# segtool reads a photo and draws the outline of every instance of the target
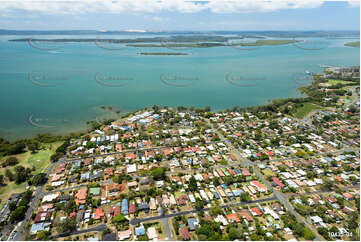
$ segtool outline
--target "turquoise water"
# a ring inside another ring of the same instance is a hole
[[[321,72],[320,64],[339,66],[359,65],[359,48],[346,47],[342,44],[355,40],[345,39],[327,39],[327,44],[317,44],[324,48],[320,50],[304,50],[292,45],[260,47],[251,51],[241,50],[225,47],[179,50],[163,48],[129,48],[113,51],[100,48],[93,43],[77,43],[59,44],[35,43],[41,47],[58,47],[53,50],[44,50],[36,49],[26,42],[9,42],[8,39],[27,37],[29,36],[0,36],[0,111],[2,116],[0,120],[0,136],[10,139],[28,137],[40,132],[49,132],[60,133],[74,131],[86,127],[86,121],[105,116],[117,116],[100,110],[100,106],[111,106],[122,112],[131,111],[156,104],[171,106],[179,105],[200,107],[211,106],[213,110],[225,109],[236,105],[243,107],[264,104],[273,99],[301,96],[297,89],[301,84],[294,81],[294,76],[299,76],[306,72]],[[139,55],[140,52],[184,52],[190,54],[185,56],[149,56]],[[68,38],[86,38],[95,36],[65,36]],[[41,36],[45,38],[63,38],[64,36]],[[127,36],[111,36],[115,38],[127,38]],[[102,44],[107,48],[114,48],[110,45]]]

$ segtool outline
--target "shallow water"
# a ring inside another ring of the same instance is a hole
[[[98,107],[103,106],[111,106],[122,112],[133,111],[153,104],[172,106],[178,105],[202,107],[211,106],[213,110],[225,109],[236,105],[243,107],[265,104],[268,100],[291,97],[300,97],[297,87],[310,82],[303,79],[305,71],[321,72],[320,64],[339,66],[359,65],[359,48],[345,47],[344,43],[354,41],[349,39],[307,39],[315,43],[308,44],[259,47],[251,50],[246,50],[228,47],[198,48],[192,49],[142,48],[129,47],[118,50],[109,49],[123,47],[102,43],[100,47],[94,43],[33,43],[41,48],[36,48],[27,42],[9,42],[8,39],[27,37],[30,36],[0,36],[0,111],[2,115],[0,121],[0,136],[10,139],[28,137],[40,132],[54,132],[61,133],[78,130],[86,127],[86,121],[106,115],[111,115]],[[139,55],[140,52],[182,52],[190,54],[183,56],[163,56]],[[96,36],[65,36],[69,38],[87,38]],[[40,36],[44,38],[66,38],[63,36]],[[128,36],[111,36],[111,38],[125,38]],[[305,50],[309,48],[318,49],[319,50]]]

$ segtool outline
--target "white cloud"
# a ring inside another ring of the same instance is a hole
[[[151,18],[153,21],[160,22],[164,22],[168,21],[168,18],[163,18],[161,17],[155,16]]]
[[[208,10],[214,13],[233,13],[256,12],[267,12],[287,9],[308,8],[315,8],[319,7],[323,4],[324,0],[211,0],[207,1],[203,0],[198,0],[194,1],[190,0],[111,0],[10,0],[0,0],[0,11],[3,13],[11,13],[17,10],[33,12],[39,12],[45,14],[77,14],[98,12],[103,13],[141,12],[148,13],[156,13],[162,11],[171,11],[183,13],[196,13],[204,10]],[[350,6],[359,6],[359,1],[348,1]]]

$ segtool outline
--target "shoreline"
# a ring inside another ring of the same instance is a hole
[[[12,142],[26,139],[32,139],[41,134],[49,134],[55,136],[60,136],[64,137],[73,134],[81,134],[88,131],[91,127],[90,126],[91,122],[98,122],[98,117],[97,115],[94,121],[94,119],[80,121],[69,126],[64,126],[56,131],[49,131],[39,132],[22,136],[15,136],[15,138],[7,138],[6,135],[1,135],[2,130],[0,128],[0,137]],[[305,99],[310,97],[306,92],[308,87],[311,87],[315,80],[311,81],[313,82],[303,85],[299,86],[295,89],[298,94],[298,97],[288,97],[272,99],[265,100],[265,102],[261,104],[257,105],[253,105],[245,107],[240,107],[237,105],[222,109],[214,110],[213,111],[211,106],[212,112],[223,112],[231,109],[235,107],[241,111],[248,111],[253,109],[262,108],[276,104],[285,100],[298,100],[305,103]],[[119,119],[123,116],[129,113],[133,113],[148,109],[152,106],[146,106],[142,108],[134,110],[126,111],[122,111],[118,110],[112,106],[98,106],[99,109],[106,112],[99,116],[102,120],[100,122],[111,119]],[[203,109],[204,108],[193,106],[184,106],[181,105],[177,106],[167,106],[174,109],[178,107],[185,107],[188,109],[192,107],[197,108]],[[311,74],[313,75],[318,75],[324,72],[316,73]],[[11,131],[7,132],[10,136]],[[3,132],[6,134],[7,131]]]

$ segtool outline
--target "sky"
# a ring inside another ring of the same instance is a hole
[[[360,30],[360,7],[359,0],[344,1],[298,0],[203,0],[196,1],[190,0],[45,0],[0,0],[0,29],[29,30],[140,30],[154,31],[211,30],[332,30]]]

